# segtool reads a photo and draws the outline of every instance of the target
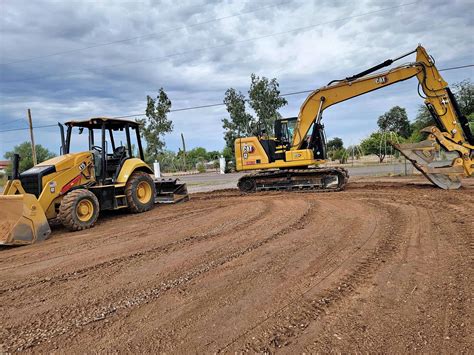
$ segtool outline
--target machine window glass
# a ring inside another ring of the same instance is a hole
[[[288,136],[288,126],[287,122],[282,122],[281,125],[281,140],[283,143],[287,143],[289,141]]]
[[[70,147],[70,153],[88,151],[89,149],[89,132],[87,128],[75,127],[72,128]],[[97,134],[96,132],[93,133]]]
[[[114,139],[115,145],[115,150],[121,150],[126,149],[127,145],[127,140],[126,136],[125,129],[121,130],[117,129],[118,130],[112,130],[112,134]],[[110,152],[111,155],[114,152]]]
[[[292,142],[294,133],[295,126],[296,124],[296,120],[290,120],[292,121],[288,121],[287,124],[288,130],[287,128],[288,134],[288,141],[291,142]]]
[[[115,130],[111,130],[114,138],[115,145],[115,149],[125,149],[128,153],[127,142],[127,138],[125,129],[120,130],[119,129]],[[131,143],[132,151],[128,156],[135,157],[139,157],[138,149],[138,145],[136,141],[136,134],[135,130],[131,127],[130,128],[130,139]],[[119,148],[122,147],[124,148]]]

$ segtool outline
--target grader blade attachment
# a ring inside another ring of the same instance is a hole
[[[418,143],[408,144],[393,144],[394,148],[396,149],[412,163],[416,169],[420,171],[425,177],[435,185],[445,190],[458,189],[461,185],[461,178],[464,173],[463,165],[457,152],[446,152],[439,144],[432,140],[426,140]]]
[[[47,219],[38,201],[34,195],[30,194],[19,194],[17,195],[0,195],[0,245],[21,245],[30,244],[47,239],[51,232]]]
[[[189,197],[186,184],[182,182],[176,178],[163,178],[161,179],[156,179],[155,184],[156,190],[155,203],[176,203],[189,200]]]

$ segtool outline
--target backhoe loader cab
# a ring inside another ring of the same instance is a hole
[[[106,118],[92,118],[84,121],[70,121],[65,124],[67,131],[60,123],[61,141],[61,155],[43,162],[20,174],[18,170],[18,165],[20,157],[16,156],[13,162],[13,173],[0,197],[0,245],[30,244],[47,238],[51,232],[48,221],[57,220],[70,230],[75,231],[93,227],[101,211],[127,208],[132,213],[146,212],[156,203],[174,203],[188,199],[186,186],[177,179],[155,179],[152,170],[144,161],[138,122]],[[74,148],[84,142],[87,132],[87,140],[85,150],[76,152]]]
[[[117,119],[97,118],[84,121],[72,121],[65,123],[67,130],[64,141],[62,139],[62,148],[63,154],[68,154],[75,150],[74,147],[76,142],[81,138],[73,134],[75,130],[80,135],[87,134],[88,150],[93,153],[95,177],[98,185],[109,185],[117,180],[119,174],[122,166],[129,159],[138,158],[144,161],[144,157],[141,142],[138,123],[134,121],[129,121]],[[152,173],[151,169],[145,167],[141,170]],[[64,137],[63,128],[61,125],[61,136]]]

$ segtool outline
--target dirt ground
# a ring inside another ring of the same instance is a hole
[[[392,352],[473,353],[474,195],[474,179],[464,181],[464,187],[456,191],[443,191],[433,187],[421,178],[351,180],[346,191],[334,193],[260,193],[241,196],[236,189],[191,195],[189,203],[161,206],[141,215],[110,213],[102,217],[94,229],[73,234],[56,227],[50,240],[27,247],[0,250],[0,352],[23,350],[38,352],[95,352],[99,351],[193,353],[260,351],[289,353],[328,352]]]

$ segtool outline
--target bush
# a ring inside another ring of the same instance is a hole
[[[335,160],[340,160],[338,161],[342,164],[345,164],[347,161],[348,154],[344,148],[340,148],[340,149],[335,150],[332,155],[332,159]]]
[[[200,162],[196,165],[196,167],[199,173],[205,173],[206,171],[206,167],[205,167],[204,163]]]

